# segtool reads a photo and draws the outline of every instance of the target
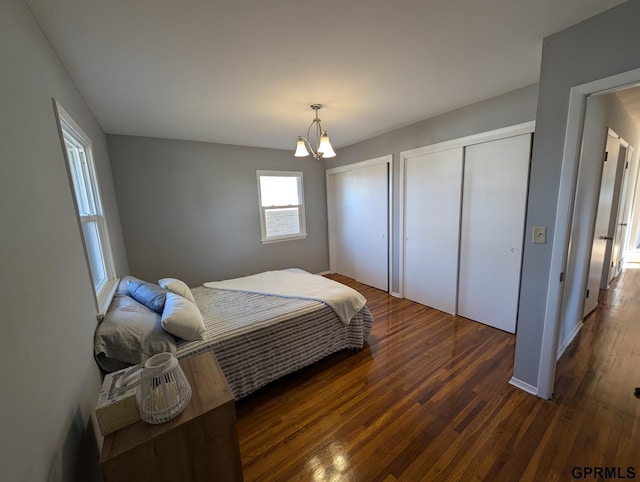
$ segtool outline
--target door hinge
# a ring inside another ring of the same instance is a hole
[[[629,165],[629,164],[628,160],[625,165],[625,169],[628,169]]]
[[[564,281],[564,272],[561,272],[560,274],[559,281],[562,282]]]
[[[584,298],[589,298],[590,291],[588,288],[586,291],[586,297]]]
[[[607,162],[608,160],[608,151],[605,151],[604,162]]]

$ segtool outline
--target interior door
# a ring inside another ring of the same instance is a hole
[[[619,196],[617,218],[614,226],[615,231],[612,250],[611,263],[611,267],[609,275],[609,283],[622,272],[624,261],[624,246],[627,244],[630,203],[628,198],[629,168],[632,150],[628,145],[623,147],[620,152],[620,162],[617,169],[621,172],[621,186],[619,192]]]
[[[519,291],[530,156],[531,134],[526,134],[474,145],[467,147],[465,153],[460,252],[460,267],[458,291],[458,314],[515,334]]]
[[[333,271],[379,289],[388,291],[388,218],[389,214],[388,163],[384,162],[351,169],[330,174],[328,188],[329,205],[331,222],[329,231],[331,266]]]
[[[412,157],[406,160],[405,169],[405,180],[404,229],[405,237],[404,296],[409,299],[451,314],[456,313],[456,297],[458,262],[459,227],[462,179],[463,147]]]
[[[604,157],[595,227],[587,285],[589,295],[585,300],[584,316],[588,315],[598,305],[598,295],[604,277],[606,289],[606,276],[603,276],[607,244],[613,240],[613,233],[609,235],[609,227],[612,207],[618,156],[620,148],[620,143],[618,137],[610,132],[607,138],[606,153]]]
[[[640,263],[640,186],[640,176],[638,176],[638,159],[635,154],[633,148],[630,148],[629,161],[630,166],[629,171],[629,186],[628,205],[628,227],[626,239],[623,250],[624,256],[623,262],[634,263]]]

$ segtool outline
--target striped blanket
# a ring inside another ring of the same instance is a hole
[[[348,324],[353,316],[365,305],[366,299],[357,291],[336,281],[299,270],[278,270],[265,272],[244,277],[228,280],[204,283],[204,287],[235,291],[241,291],[249,293],[257,293],[285,297],[319,301],[326,304],[332,308],[343,323]]]
[[[330,354],[346,348],[358,349],[362,348],[370,332],[373,320],[367,306],[362,307],[346,326],[330,306],[318,301],[198,287],[191,290],[203,317],[206,329],[201,340],[178,343],[177,356],[183,358],[208,350],[213,350],[236,400],[243,397],[274,380],[317,361]]]

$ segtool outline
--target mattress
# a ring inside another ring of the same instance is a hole
[[[373,319],[367,307],[363,307],[347,325],[340,321],[332,308],[318,301],[261,294],[230,291],[200,287],[191,289],[203,317],[206,329],[201,340],[177,343],[177,358],[185,358],[207,350],[213,350],[234,396],[238,400],[272,381],[315,362],[342,349],[361,349],[370,333]]]

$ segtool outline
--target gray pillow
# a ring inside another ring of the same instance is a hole
[[[175,337],[163,329],[161,323],[161,316],[126,295],[116,295],[102,321],[96,329],[94,349],[97,361],[104,371],[109,372],[146,361],[150,356],[163,352],[169,352],[175,355],[176,349]]]
[[[148,308],[158,313],[162,314],[165,305],[166,295],[169,291],[155,284],[135,279],[128,279],[129,294],[134,299]]]

